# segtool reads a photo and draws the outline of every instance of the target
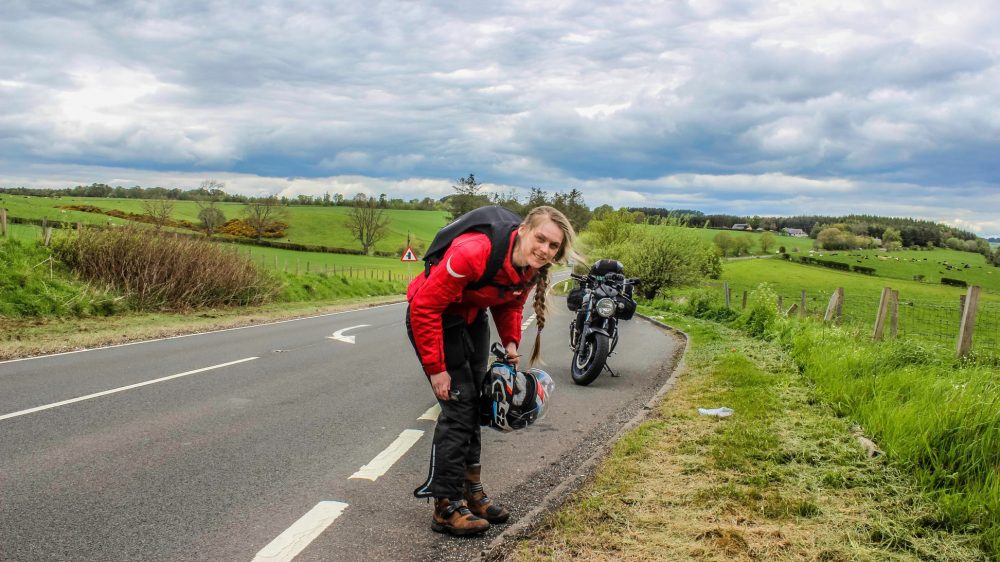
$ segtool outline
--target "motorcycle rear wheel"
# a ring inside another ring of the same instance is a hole
[[[598,376],[604,367],[609,353],[609,338],[603,334],[593,332],[578,346],[573,356],[571,375],[573,380],[577,385],[586,386],[593,382]]]

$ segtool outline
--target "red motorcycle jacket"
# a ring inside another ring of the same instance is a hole
[[[476,232],[468,232],[455,238],[439,263],[432,267],[428,277],[422,272],[409,283],[407,292],[412,333],[425,374],[430,375],[446,371],[443,343],[442,314],[463,317],[467,324],[471,324],[482,310],[490,309],[503,345],[513,342],[518,346],[521,336],[522,309],[530,292],[536,270],[530,267],[516,268],[510,260],[517,231],[511,234],[506,260],[490,284],[476,290],[468,290],[466,286],[479,280],[486,268],[491,248],[489,236]]]

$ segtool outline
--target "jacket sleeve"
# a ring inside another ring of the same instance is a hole
[[[482,240],[472,239],[462,243],[454,242],[438,264],[432,267],[430,275],[411,298],[410,305],[410,320],[412,333],[425,374],[430,375],[446,371],[446,366],[443,343],[442,314],[451,303],[461,300],[463,290],[468,284],[477,280],[484,273],[489,251],[489,241],[484,235]]]

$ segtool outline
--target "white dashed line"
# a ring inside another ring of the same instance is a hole
[[[304,549],[343,513],[348,504],[335,501],[321,501],[308,512],[256,554],[252,562],[285,562],[290,561]]]
[[[148,381],[92,394],[32,408],[3,415],[0,415],[0,421],[36,412],[53,408],[132,389],[190,375],[237,364],[257,359],[259,357],[250,357],[244,359],[193,370]]]
[[[393,443],[370,462],[362,467],[355,473],[348,478],[352,479],[367,479],[373,481],[380,477],[420,439],[424,432],[421,430],[405,429]]]
[[[526,329],[532,324],[536,317],[537,316],[533,313],[523,322],[521,327],[522,331]]]
[[[417,419],[419,420],[436,421],[441,413],[441,409],[440,404],[436,403]]]

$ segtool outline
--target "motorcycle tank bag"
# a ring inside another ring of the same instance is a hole
[[[611,273],[622,273],[624,269],[620,261],[608,259],[601,259],[594,263],[590,270],[590,274],[602,276]]]
[[[471,211],[461,216],[440,230],[425,253],[425,275],[429,275],[432,266],[440,262],[453,240],[462,234],[469,232],[479,232],[487,235],[491,242],[491,250],[484,273],[480,279],[467,285],[469,290],[477,290],[489,284],[503,265],[509,245],[510,235],[522,222],[522,218],[514,212],[499,206],[484,206]]]

